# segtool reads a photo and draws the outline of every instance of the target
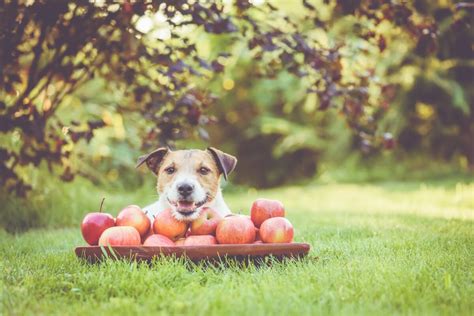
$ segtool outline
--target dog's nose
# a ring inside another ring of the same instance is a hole
[[[187,197],[188,196],[192,193],[194,188],[193,185],[185,183],[181,184],[177,187],[178,191],[183,197]]]

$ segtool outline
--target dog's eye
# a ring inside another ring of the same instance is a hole
[[[168,174],[172,174],[177,170],[173,167],[168,167],[165,169],[163,170]]]
[[[198,170],[200,174],[205,175],[207,175],[210,171],[210,169],[205,167],[200,167],[202,168],[198,168],[200,169]]]

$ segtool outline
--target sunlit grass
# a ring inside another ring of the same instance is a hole
[[[409,183],[392,182],[380,184],[338,184],[291,187],[259,192],[245,189],[229,189],[225,197],[233,209],[247,213],[251,202],[257,197],[263,196],[284,201],[290,219],[296,227],[296,240],[308,242],[313,246],[307,259],[269,265],[240,267],[233,265],[212,267],[187,263],[182,260],[156,260],[151,265],[109,261],[102,264],[90,265],[78,260],[72,252],[75,246],[84,244],[76,223],[76,228],[31,230],[21,235],[0,234],[1,297],[2,311],[6,314],[111,314],[123,315],[143,313],[212,315],[233,314],[304,314],[443,314],[470,315],[474,308],[474,226],[473,215],[474,211],[473,184],[449,182]],[[78,199],[85,199],[86,194],[93,197],[108,193],[110,209],[129,203],[146,204],[154,199],[147,188],[136,192],[118,193],[90,191],[85,186]],[[55,197],[59,205],[65,206],[70,193],[65,190],[63,197]],[[70,221],[79,221],[84,210],[77,209]],[[62,209],[54,218],[71,216],[67,209]]]

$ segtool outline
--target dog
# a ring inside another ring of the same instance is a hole
[[[143,208],[151,220],[160,212],[166,209],[171,209],[172,215],[179,221],[191,222],[199,217],[202,209],[206,207],[212,208],[224,217],[232,213],[223,198],[220,186],[221,175],[226,180],[237,164],[237,158],[212,147],[205,150],[179,150],[173,151],[167,148],[159,148],[152,152],[138,158],[137,167],[145,163],[148,167],[157,177],[157,183],[156,188],[159,195],[158,201]]]

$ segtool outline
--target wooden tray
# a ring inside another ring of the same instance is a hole
[[[107,257],[114,259],[128,259],[142,261],[148,261],[157,256],[173,256],[178,258],[185,257],[195,262],[203,260],[217,261],[224,258],[232,258],[240,261],[260,259],[271,255],[278,259],[287,258],[297,258],[306,256],[310,249],[310,245],[306,243],[284,243],[282,244],[246,244],[242,245],[224,244],[209,246],[186,246],[164,247],[154,247],[136,246],[132,247],[124,246],[107,247],[93,246],[87,246],[77,247],[75,250],[76,255],[92,263],[99,261]]]

